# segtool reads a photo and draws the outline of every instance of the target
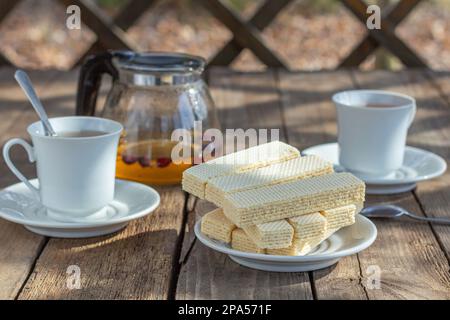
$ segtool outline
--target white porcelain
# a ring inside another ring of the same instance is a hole
[[[71,222],[57,220],[53,217],[48,215],[46,209],[43,205],[33,198],[33,195],[29,188],[23,183],[18,183],[8,187],[0,191],[0,217],[6,220],[23,225],[31,231],[45,236],[65,238],[81,238],[97,236],[108,234],[124,228],[131,221],[143,217],[153,212],[159,205],[160,201],[160,197],[157,191],[150,187],[139,183],[116,179],[115,183],[114,198],[107,206],[105,215],[74,218]],[[37,179],[29,181],[34,186],[39,188],[39,183]]]
[[[89,137],[52,137],[44,135],[44,130],[41,120],[30,125],[27,130],[32,139],[33,147],[22,139],[10,139],[3,148],[3,154],[6,163],[11,170],[31,191],[36,199],[40,199],[41,203],[45,206],[50,214],[61,219],[68,219],[96,214],[106,214],[105,206],[114,199],[114,191],[115,171],[118,141],[123,127],[120,123],[107,119],[91,117],[63,117],[49,119],[50,123],[57,133],[63,131],[80,131],[85,130],[104,131],[104,135]],[[37,174],[40,184],[39,188],[33,187],[14,165],[9,156],[9,149],[15,145],[20,145],[27,151],[30,162],[36,162]]]
[[[205,245],[212,249],[229,255],[232,260],[244,266],[259,270],[281,272],[301,272],[317,270],[333,265],[343,257],[355,254],[367,248],[375,241],[377,234],[377,230],[374,224],[368,219],[360,215],[357,215],[355,224],[341,229],[319,245],[308,254],[303,256],[286,256],[270,255],[244,252],[232,249],[229,245],[212,239],[202,234],[200,230],[200,221],[197,222],[194,230],[197,238]]]
[[[414,98],[404,95],[387,91],[371,90],[351,90],[335,94],[332,99],[336,106],[338,127],[339,161],[341,165],[360,176],[371,177],[388,177],[402,166],[408,130],[414,118],[416,110],[416,103]],[[366,107],[371,104],[391,105],[387,108]]]
[[[446,171],[447,165],[445,160],[441,157],[433,153],[414,147],[406,146],[405,151],[403,165],[389,177],[371,177],[359,176],[358,173],[353,173],[366,183],[366,192],[369,194],[394,194],[409,191],[415,188],[417,182],[423,181],[438,177]],[[327,143],[307,148],[301,152],[305,155],[316,155],[333,163],[335,171],[342,172],[347,170],[339,164],[338,150],[339,148],[337,143]]]

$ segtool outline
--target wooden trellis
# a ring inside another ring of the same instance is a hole
[[[232,32],[234,38],[228,43],[209,61],[209,65],[218,65],[227,66],[235,59],[244,48],[248,48],[263,63],[267,66],[288,69],[288,64],[272,50],[268,46],[261,35],[261,31],[270,24],[280,11],[294,0],[265,0],[253,16],[247,22],[221,0],[198,0],[207,10]],[[93,1],[85,0],[57,0],[66,6],[74,4],[81,8],[82,20],[97,36],[97,40],[82,58],[78,60],[77,64],[81,62],[85,55],[108,49],[124,49],[137,50],[136,46],[128,38],[125,32],[138,18],[158,0],[130,0],[113,20],[102,11]],[[340,63],[339,67],[357,67],[372,53],[380,46],[386,48],[394,55],[399,58],[406,67],[427,67],[425,62],[395,34],[395,28],[416,6],[422,0],[400,0],[396,6],[388,9],[381,19],[381,29],[369,30],[366,38],[356,46],[354,50]],[[365,25],[368,17],[367,12],[367,4],[362,0],[341,0],[342,4],[352,12],[358,20]],[[0,23],[14,7],[18,1],[12,0],[3,0],[0,9]],[[5,56],[0,54],[0,64],[10,63]]]

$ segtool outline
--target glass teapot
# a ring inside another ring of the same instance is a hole
[[[182,128],[193,131],[195,121],[200,122],[203,130],[217,125],[214,105],[208,89],[201,77],[205,64],[204,58],[176,53],[137,53],[129,51],[113,51],[89,57],[80,69],[76,110],[77,115],[94,115],[97,97],[103,74],[109,74],[113,80],[112,86],[107,96],[103,109],[96,113],[100,116],[115,120],[123,124],[124,130],[118,148],[116,172],[117,177],[149,184],[175,184],[181,181],[182,172],[190,166],[193,161],[185,161],[181,164],[174,164],[171,157],[172,148],[179,142],[170,140],[173,130]]]

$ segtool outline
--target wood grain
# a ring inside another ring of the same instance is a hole
[[[379,232],[378,238],[374,245],[360,254],[361,267],[364,272],[369,265],[378,265],[381,269],[382,286],[380,290],[367,290],[370,299],[447,299],[450,295],[450,277],[448,261],[430,225],[406,220],[396,221],[386,221],[380,220],[376,222]],[[449,137],[448,132],[448,116],[437,91],[420,72],[412,71],[393,73],[380,71],[368,73],[355,72],[354,77],[358,86],[362,88],[390,90],[416,96],[418,106],[415,120],[409,132],[408,140],[409,144],[427,149],[442,154],[443,148],[433,146],[447,143]],[[417,214],[422,214],[421,207],[425,208],[425,212],[436,212],[440,214],[449,216],[448,207],[448,201],[443,193],[448,176],[434,180],[420,183],[414,194],[410,193],[393,197],[371,197],[371,202],[397,202],[401,206]],[[441,229],[442,237],[437,227],[433,227],[442,239],[448,228]],[[416,201],[416,194],[421,203]]]
[[[30,273],[36,259],[46,242],[44,237],[34,234],[28,231],[21,226],[4,220],[0,221],[0,239],[1,243],[0,250],[0,299],[15,299],[17,295]]]
[[[438,72],[429,70],[425,70],[424,72],[431,82],[436,88],[443,98],[447,104],[448,105],[450,106],[450,72]]]
[[[194,232],[195,223],[205,214],[217,208],[215,205],[205,200],[197,199],[195,205],[192,209],[187,211],[187,216],[185,228],[185,232],[179,261],[180,265],[186,262],[194,244],[196,240]],[[192,194],[189,198],[193,198]]]
[[[410,139],[410,143],[431,151],[436,153],[443,157],[450,164],[450,128],[448,120],[450,116],[450,73],[431,73],[432,77],[431,83],[428,79],[429,75],[425,75],[418,71],[405,74],[405,82],[406,92],[415,96],[418,101],[420,108],[416,117],[417,120],[413,128],[415,133]],[[427,216],[442,217],[450,217],[450,201],[448,197],[448,192],[450,188],[450,174],[447,170],[443,177],[429,181],[420,184],[416,191],[416,195],[420,202],[423,210]],[[440,243],[442,249],[444,250],[448,260],[450,261],[450,235],[448,226],[432,225]]]
[[[280,104],[278,91],[276,87],[276,77],[273,71],[268,70],[267,72],[259,73],[246,73],[234,72],[225,68],[213,68],[209,74],[211,90],[218,110],[218,116],[222,130],[243,128],[244,129],[252,128],[257,129],[279,129],[279,140],[285,140],[285,136],[282,113]]]
[[[254,270],[240,266],[231,260],[225,255],[214,251],[195,241],[189,253],[182,262],[176,294],[176,299],[312,299],[312,293],[307,273],[272,273]],[[244,74],[229,71],[225,69],[213,69],[210,77],[212,93],[219,111],[219,118],[223,128],[274,128],[281,127],[283,121],[280,108],[279,96],[276,87],[276,79],[271,72],[266,73]],[[203,201],[198,201],[194,211],[189,218],[189,225],[184,245],[190,246],[192,242],[192,227],[195,220],[194,215],[198,217],[211,210],[212,206]],[[284,134],[282,129],[279,138],[284,139]]]
[[[24,299],[162,299],[168,299],[171,278],[176,256],[177,242],[181,228],[183,213],[184,194],[180,190],[178,186],[169,188],[157,188],[161,196],[161,205],[154,213],[144,218],[132,222],[124,230],[113,235],[88,239],[51,239],[38,260],[35,268],[29,280],[26,284],[19,298]],[[77,265],[81,271],[81,289],[71,289],[67,288],[67,282],[71,278],[66,274],[67,268],[72,265]]]
[[[303,73],[296,73],[280,72],[279,79],[279,86],[280,90],[288,142],[301,150],[312,145],[336,141],[336,131],[335,110],[330,98],[336,92],[354,87],[349,72],[341,71],[339,72]],[[366,295],[361,284],[361,277],[358,256],[354,255],[343,259],[333,267],[311,273],[317,299],[366,299]]]

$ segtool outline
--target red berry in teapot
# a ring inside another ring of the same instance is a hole
[[[151,159],[149,157],[145,156],[140,156],[138,160],[139,164],[143,167],[150,167],[151,165]]]
[[[122,154],[122,161],[127,164],[132,164],[138,161],[138,158],[137,157],[132,155]]]
[[[171,163],[171,159],[167,157],[161,157],[157,159],[157,166],[161,168],[166,167]]]

